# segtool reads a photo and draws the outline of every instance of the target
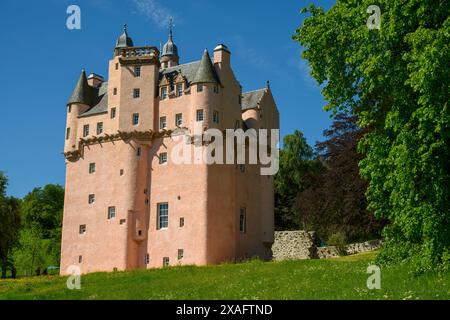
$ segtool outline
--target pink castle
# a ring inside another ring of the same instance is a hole
[[[66,158],[66,186],[61,255],[61,273],[67,275],[69,266],[78,266],[82,273],[159,267],[173,265],[204,265],[239,260],[256,256],[266,260],[271,258],[271,248],[274,238],[274,207],[273,176],[260,175],[260,165],[214,164],[172,164],[170,156],[174,143],[170,133],[180,127],[190,135],[198,124],[204,129],[279,129],[279,114],[269,86],[259,90],[243,93],[230,64],[230,50],[223,44],[216,46],[212,61],[206,49],[199,61],[179,65],[178,49],[173,41],[172,30],[161,54],[156,47],[135,47],[125,28],[122,35],[118,38],[113,57],[109,62],[109,81],[94,73],[87,77],[83,69],[67,107],[67,121],[64,153]]]

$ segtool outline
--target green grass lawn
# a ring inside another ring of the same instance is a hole
[[[367,277],[366,270],[374,257],[375,253],[367,253],[334,259],[273,262],[263,262],[255,260],[239,264],[225,264],[217,266],[199,267],[190,266],[128,272],[102,273],[91,274],[82,276],[81,290],[70,290],[66,288],[67,277],[49,276],[0,281],[0,299],[450,299],[450,273],[444,274],[430,273],[417,277],[413,276],[410,269],[405,266],[386,267],[381,270],[381,290],[368,290],[366,286]]]

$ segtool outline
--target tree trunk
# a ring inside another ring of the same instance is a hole
[[[2,255],[2,273],[1,278],[4,279],[6,278],[7,266],[7,257],[6,255]]]

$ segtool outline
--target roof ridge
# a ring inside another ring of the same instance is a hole
[[[252,91],[243,92],[242,94],[247,94],[260,91],[264,91],[268,88],[259,88],[261,89],[250,90]]]

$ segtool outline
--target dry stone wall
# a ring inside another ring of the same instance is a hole
[[[272,245],[273,259],[276,260],[286,260],[324,258],[330,258],[339,256],[335,247],[330,246],[328,247],[319,247],[315,232],[297,231],[276,231],[274,244]],[[347,254],[353,254],[375,250],[381,246],[381,240],[373,240],[360,243],[356,243],[347,245],[346,250]]]

